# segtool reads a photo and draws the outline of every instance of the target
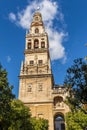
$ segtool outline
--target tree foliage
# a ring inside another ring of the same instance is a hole
[[[69,106],[71,110],[71,112],[67,113],[66,116],[66,126],[67,126],[66,130],[84,130],[87,126],[87,110],[86,106],[87,102],[87,64],[80,58],[74,60],[74,64],[69,68],[68,67],[67,74],[65,80],[65,82],[64,83],[67,88],[69,92],[69,96],[67,98],[66,102]]]
[[[37,119],[33,117],[31,118],[32,130],[48,130],[48,120],[41,118]]]
[[[80,57],[79,59],[75,59],[74,62],[74,63],[71,67],[67,69],[67,72],[66,77],[64,82],[65,86],[67,86],[70,96],[69,98],[68,96],[68,102],[71,106],[71,108],[75,107],[73,108],[79,107],[82,105],[80,104],[87,103],[87,65]]]
[[[87,126],[87,114],[86,114],[82,111],[80,110],[76,110],[78,111],[72,112],[67,113],[66,118],[66,130],[85,130],[85,129]]]
[[[11,102],[14,98],[14,94],[13,96],[12,91],[13,86],[9,86],[8,80],[7,77],[7,73],[5,69],[4,70],[0,64],[0,126],[1,128],[0,129],[2,129],[4,125],[4,129],[8,130],[7,129],[7,128],[10,124],[10,120],[9,120],[11,109]]]
[[[11,114],[11,124],[9,128],[7,129],[10,130],[32,130],[31,127],[30,121],[31,117],[31,114],[29,108],[25,106],[24,105],[20,100],[16,100],[16,99],[12,101],[11,104],[11,111],[12,109]]]

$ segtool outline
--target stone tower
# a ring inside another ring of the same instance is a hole
[[[25,59],[23,63],[22,61],[21,67],[19,79],[20,79],[19,84],[19,99],[24,102],[25,105],[29,106],[30,109],[33,117],[42,118],[48,119],[49,123],[49,130],[53,130],[58,128],[58,130],[63,130],[65,129],[64,122],[64,115],[66,112],[68,107],[63,102],[67,94],[65,88],[57,85],[55,88],[52,72],[51,69],[50,61],[49,48],[49,41],[47,33],[45,31],[44,25],[42,19],[41,13],[37,12],[35,12],[30,28],[30,30],[26,35],[26,42],[24,54],[25,54]],[[59,118],[58,119],[58,115],[63,119],[61,123],[58,122]]]

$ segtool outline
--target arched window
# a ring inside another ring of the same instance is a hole
[[[35,33],[39,33],[39,29],[37,27],[35,30]]]
[[[41,48],[45,48],[45,42],[43,40],[41,43]]]
[[[57,113],[59,114],[55,115],[54,120],[54,130],[65,130],[65,124],[64,115],[61,113]]]
[[[27,49],[31,49],[31,42],[28,42],[27,47]]]
[[[39,41],[40,40],[36,39],[34,41],[34,47],[35,49],[39,48]]]

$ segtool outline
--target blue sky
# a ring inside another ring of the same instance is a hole
[[[67,68],[72,65],[74,59],[81,57],[84,58],[87,54],[87,47],[84,46],[87,42],[87,0],[54,0],[56,1],[50,0],[42,0],[44,1],[36,0],[32,1],[32,2],[28,0],[0,0],[0,61],[3,67],[7,70],[8,74],[9,83],[14,86],[13,93],[15,93],[17,98],[18,94],[19,82],[18,76],[20,72],[20,68],[21,62],[24,58],[25,40],[26,29],[29,29],[30,21],[31,23],[32,16],[35,10],[38,6],[40,7],[40,11],[42,15],[46,28],[47,33],[48,31],[50,47],[51,63],[54,76],[55,83],[58,84],[63,84],[63,83]]]

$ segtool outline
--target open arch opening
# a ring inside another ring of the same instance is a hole
[[[37,27],[35,30],[35,33],[39,33],[39,29]]]
[[[36,39],[34,41],[34,47],[35,49],[39,48],[39,41],[40,40]]]
[[[65,130],[65,124],[64,115],[60,113],[57,113],[54,117],[54,130]]]

